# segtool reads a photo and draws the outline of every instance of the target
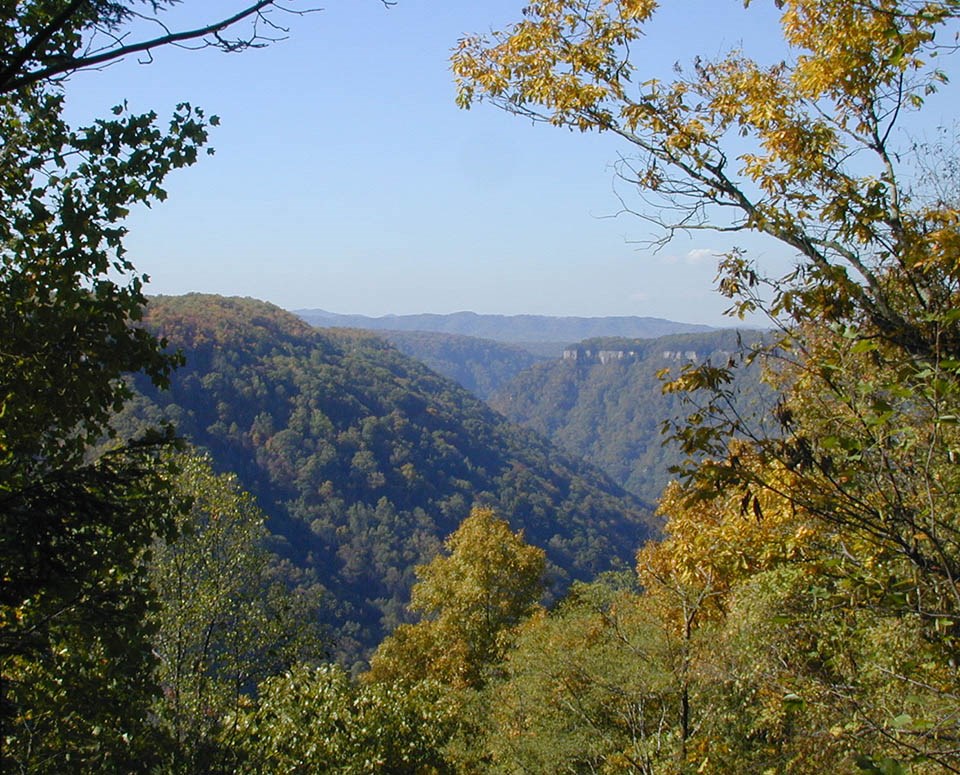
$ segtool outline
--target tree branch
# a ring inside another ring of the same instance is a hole
[[[28,72],[20,72],[26,64],[55,33],[63,28],[88,0],[75,0],[22,50],[0,76],[0,95],[52,78],[79,70],[98,66],[137,53],[149,52],[156,48],[215,35],[246,19],[260,15],[268,7],[276,5],[277,0],[259,0],[229,17],[202,27],[168,34],[148,40],[107,50],[97,54],[77,57],[67,56],[53,63]],[[237,50],[255,45],[254,39],[231,43],[222,40],[208,45],[223,47],[228,50]],[[285,12],[301,15],[317,9],[298,11],[283,8]]]
[[[73,15],[77,13],[89,0],[75,0],[68,6],[31,40],[0,74],[0,91],[6,91],[4,87],[11,78],[33,58],[55,33],[63,27]]]

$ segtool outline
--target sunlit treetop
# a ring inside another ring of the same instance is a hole
[[[530,4],[510,29],[461,40],[452,61],[463,108],[484,99],[510,112],[563,127],[616,133],[628,144],[617,173],[636,189],[638,206],[624,198],[624,209],[658,226],[653,244],[663,244],[680,230],[760,231],[786,244],[797,254],[797,271],[786,278],[765,278],[738,252],[721,265],[720,290],[734,301],[732,311],[744,314],[760,309],[791,322],[826,317],[834,321],[861,319],[878,333],[915,353],[930,352],[932,335],[915,318],[937,316],[956,301],[957,267],[954,253],[944,247],[954,244],[959,213],[948,204],[911,201],[911,145],[897,129],[906,112],[918,110],[947,78],[943,65],[954,48],[960,4],[863,0],[782,0],[778,3],[785,58],[772,64],[758,62],[747,50],[734,50],[714,60],[696,58],[667,80],[653,78],[638,66],[646,26],[658,9],[655,2],[603,0],[555,0]],[[889,276],[912,275],[900,295],[891,291]]]

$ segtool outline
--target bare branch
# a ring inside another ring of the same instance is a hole
[[[266,14],[271,7],[283,12],[300,16],[321,10],[317,8],[298,10],[278,5],[276,0],[258,0],[228,17],[194,29],[172,32],[158,19],[151,19],[162,26],[165,33],[155,38],[124,45],[122,36],[113,36],[117,44],[95,53],[74,56],[67,52],[57,57],[50,57],[48,62],[34,69],[26,69],[27,64],[35,59],[56,34],[65,30],[91,0],[74,0],[67,8],[29,42],[0,74],[0,95],[46,80],[69,74],[78,70],[93,68],[135,54],[150,54],[154,49],[169,45],[181,46],[188,41],[204,41],[198,48],[215,47],[228,52],[233,52],[266,45],[280,38],[260,35],[256,21],[262,21],[275,30],[286,32],[284,28],[267,19]],[[254,20],[254,31],[249,37],[232,40],[223,37],[222,32],[246,20]],[[100,32],[105,30],[94,27]]]

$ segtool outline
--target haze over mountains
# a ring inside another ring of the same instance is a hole
[[[293,311],[312,325],[323,327],[347,327],[387,331],[429,331],[470,336],[511,343],[553,343],[568,344],[595,337],[611,336],[634,338],[653,338],[669,334],[701,332],[711,330],[709,326],[676,322],[652,317],[557,317],[537,315],[495,315],[466,312],[443,314],[391,315],[377,317],[333,313],[318,309],[302,309]]]

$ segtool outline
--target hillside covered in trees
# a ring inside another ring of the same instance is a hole
[[[480,398],[487,399],[519,373],[549,356],[537,355],[524,347],[517,345],[469,336],[425,331],[382,331],[381,335],[403,353],[422,362],[431,369],[455,381]]]
[[[456,384],[435,374],[370,333],[345,330],[317,331],[281,309],[254,300],[192,295],[154,298],[144,322],[185,354],[187,364],[176,371],[169,390],[158,392],[141,379],[136,383],[139,394],[115,424],[121,429],[171,421],[179,434],[210,453],[219,468],[234,471],[267,513],[280,553],[316,571],[338,609],[331,620],[343,638],[341,652],[357,656],[401,621],[416,564],[429,559],[475,504],[491,505],[532,543],[546,548],[556,596],[574,579],[585,579],[612,567],[630,565],[633,552],[651,533],[650,513],[602,474],[561,452],[538,435],[511,424]]]
[[[695,334],[683,334],[651,339],[594,338],[566,348],[564,357],[539,363],[522,372],[490,398],[490,405],[513,421],[537,431],[571,453],[598,466],[621,486],[649,503],[654,503],[672,477],[669,469],[685,459],[682,450],[664,435],[664,422],[693,412],[695,408],[682,394],[664,391],[664,386],[686,368],[709,362],[723,367],[732,356],[760,341],[759,333],[729,330]],[[769,406],[770,393],[759,386],[760,368],[739,370],[736,383],[736,403],[742,411],[764,411],[764,395]]]

